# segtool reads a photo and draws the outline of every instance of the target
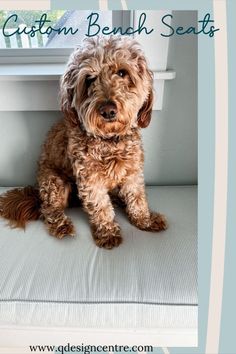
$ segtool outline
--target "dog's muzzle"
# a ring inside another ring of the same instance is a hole
[[[98,110],[100,115],[106,120],[109,121],[113,121],[116,117],[117,112],[117,108],[116,104],[112,101],[105,101],[100,105]]]

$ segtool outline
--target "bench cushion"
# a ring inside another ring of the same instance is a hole
[[[98,328],[173,327],[197,327],[197,188],[193,186],[169,187],[146,187],[151,209],[160,211],[166,215],[169,221],[169,230],[159,233],[153,233],[140,231],[129,223],[123,210],[117,209],[117,220],[121,225],[124,241],[119,247],[110,251],[96,247],[91,236],[87,215],[80,208],[68,209],[67,213],[72,219],[76,227],[77,237],[59,240],[48,235],[41,220],[32,222],[24,230],[7,228],[5,220],[0,219],[0,325],[73,326],[88,328],[94,327]],[[5,192],[7,188],[1,188],[0,193]]]

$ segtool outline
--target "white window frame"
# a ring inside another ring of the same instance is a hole
[[[49,64],[56,63],[54,64],[62,63],[66,63],[70,55],[74,48],[11,48],[0,48],[0,64],[14,64],[49,63]],[[131,10],[123,11],[117,10],[112,12],[112,21],[114,26],[121,26],[128,27],[132,23],[133,19],[133,15]]]
[[[73,49],[63,48],[57,49],[51,48],[47,48],[45,53],[43,48],[36,48],[32,49],[9,49],[11,50],[3,49],[5,55],[0,63],[0,111],[59,111],[58,99],[59,85],[59,80],[65,69],[65,65],[68,59],[69,55]],[[171,70],[167,71],[167,58],[163,65],[157,59],[162,51],[162,46],[157,47],[157,31],[147,37],[137,36],[137,40],[142,44],[145,52],[150,53],[150,68],[154,74],[154,92],[158,93],[157,98],[154,103],[153,110],[162,110],[163,102],[165,80],[171,80],[175,78],[175,72]],[[127,19],[130,21],[128,26],[137,20],[138,11],[126,12],[120,11],[118,16],[113,20],[115,26],[118,23],[127,26]],[[157,23],[155,13],[151,11],[147,22],[147,26],[152,26]]]

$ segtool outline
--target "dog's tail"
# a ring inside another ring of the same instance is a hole
[[[8,191],[2,195],[0,195],[0,216],[8,220],[10,226],[14,228],[14,227],[25,228],[27,222],[33,220],[39,219],[40,215],[40,207],[41,201],[40,203],[39,193],[37,189],[31,186],[20,188],[16,188]]]

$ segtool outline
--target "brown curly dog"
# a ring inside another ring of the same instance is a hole
[[[125,205],[128,216],[132,224],[142,230],[153,231],[160,231],[166,229],[167,225],[165,217],[160,214],[149,211],[145,190],[143,171],[144,157],[141,139],[140,129],[148,126],[150,122],[153,102],[153,77],[147,66],[145,57],[137,42],[127,37],[112,37],[108,39],[103,38],[87,39],[82,47],[74,51],[70,58],[65,72],[61,80],[61,108],[65,118],[53,126],[48,135],[40,156],[37,178],[38,184],[36,188],[30,187],[11,190],[0,197],[0,214],[9,220],[12,225],[24,227],[27,221],[42,217],[50,234],[59,238],[76,233],[71,220],[66,216],[64,210],[68,205],[72,191],[74,191],[73,185],[77,186],[78,196],[89,216],[93,237],[97,246],[109,249],[120,244],[122,240],[120,228],[115,219],[114,209],[109,192],[116,190],[118,196]]]

